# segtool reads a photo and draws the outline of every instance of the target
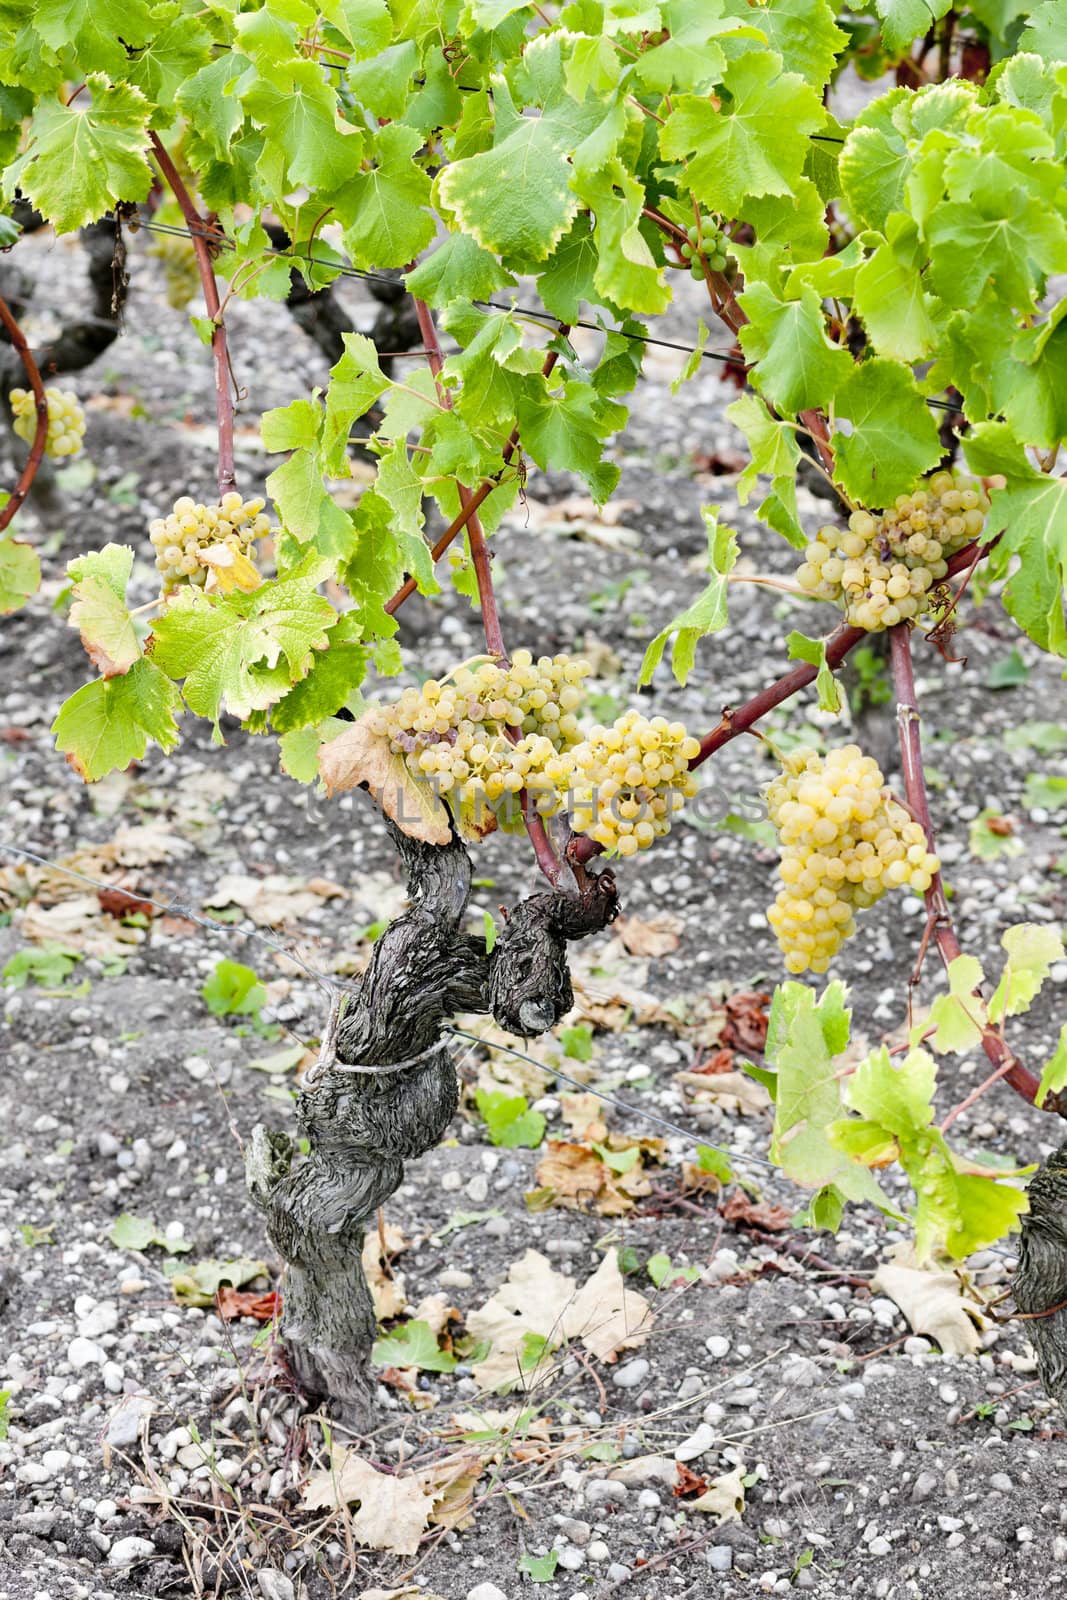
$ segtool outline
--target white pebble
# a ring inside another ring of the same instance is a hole
[[[85,1337],[76,1337],[69,1344],[67,1350],[67,1360],[77,1370],[93,1365],[102,1365],[107,1359],[105,1352],[99,1344]]]

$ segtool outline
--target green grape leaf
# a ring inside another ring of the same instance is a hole
[[[435,181],[439,204],[454,215],[459,227],[489,253],[503,258],[504,265],[545,261],[571,225],[580,205],[570,183],[574,170],[569,159],[581,143],[605,120],[605,108],[594,99],[580,106],[563,92],[559,36],[544,35],[527,46],[523,61],[522,100],[542,105],[541,116],[523,115],[505,79],[494,79],[493,98],[495,122],[493,147],[448,164]]]
[[[561,390],[551,390],[547,381],[538,376],[520,399],[517,408],[520,433],[525,451],[542,469],[572,471],[582,476],[598,504],[605,502],[618,480],[619,468],[603,460],[604,441],[626,423],[626,407],[602,399],[592,385],[575,378],[566,378]]]
[[[1017,49],[1021,52],[1032,53],[1047,62],[1067,61],[1067,16],[1060,0],[1042,0],[1035,6],[1027,5],[1021,9],[1029,12],[1028,24],[1019,39]]]
[[[70,232],[101,217],[117,200],[143,201],[152,185],[152,173],[147,161],[149,104],[139,90],[94,74],[86,80],[92,97],[82,97],[69,106],[48,97],[39,101],[29,125],[25,153],[9,166],[3,180],[3,192],[9,200],[19,190],[52,224],[58,233]]]
[[[351,471],[347,453],[348,440],[354,425],[389,386],[389,380],[380,368],[376,348],[369,337],[353,333],[343,333],[344,354],[331,369],[322,434],[322,463],[326,473],[335,476],[349,476]]]
[[[526,1099],[523,1095],[513,1096],[504,1091],[478,1089],[475,1094],[478,1110],[486,1122],[491,1143],[495,1146],[537,1148],[544,1136],[547,1121],[540,1112],[530,1110]]]
[[[991,1175],[956,1171],[955,1176],[956,1219],[945,1238],[946,1250],[954,1259],[961,1260],[979,1250],[984,1249],[1018,1229],[1020,1219],[1029,1209],[1027,1195],[1024,1191]]]
[[[843,1106],[837,1058],[848,1044],[849,1020],[844,987],[838,982],[830,983],[818,1001],[813,989],[791,980],[777,987],[770,1014],[765,1055],[777,1069],[775,1120],[771,1156],[786,1175],[805,1188],[820,1189],[832,1184],[850,1201],[870,1202],[892,1215],[896,1212],[865,1164],[855,1162],[832,1143],[827,1130],[842,1116]]]
[[[790,659],[801,660],[817,668],[816,682],[819,710],[839,715],[842,708],[842,698],[840,687],[826,659],[826,640],[809,638],[798,631],[792,631],[786,641]]]
[[[835,7],[826,0],[766,0],[763,4],[752,6],[745,0],[731,0],[726,11],[757,26],[766,37],[768,45],[781,56],[786,69],[801,75],[809,84],[821,88],[830,80],[837,57],[849,44],[849,36],[835,23]]]
[[[346,228],[343,236],[346,248],[356,266],[373,269],[392,268],[408,265],[436,237],[435,221],[427,209],[431,191],[430,179],[411,158],[424,143],[422,133],[399,122],[379,128],[374,135],[374,165],[368,170],[356,170],[346,184],[343,212]]]
[[[835,456],[834,476],[854,501],[870,508],[882,508],[913,487],[917,478],[937,465],[943,452],[936,424],[908,368],[877,356],[859,365],[837,391],[834,398],[834,420],[848,419],[852,432],[835,431],[830,440]]]
[[[1024,801],[1028,809],[1043,808],[1055,811],[1067,806],[1067,777],[1049,776],[1039,773],[1027,773],[1024,790]]]
[[[73,52],[84,74],[106,73],[117,79],[129,77],[130,52],[144,45],[152,38],[157,26],[147,0],[39,0],[32,8],[33,27],[47,46],[57,52]]]
[[[36,551],[28,544],[6,536],[0,538],[0,615],[7,615],[21,608],[40,586],[40,563]]]
[[[949,963],[947,969],[949,992],[938,996],[931,1005],[927,1018],[912,1030],[912,1043],[916,1044],[933,1028],[933,1032],[928,1041],[933,1049],[941,1053],[964,1054],[980,1046],[987,1017],[985,1002],[976,992],[984,977],[980,962],[971,955],[960,955]]]
[[[341,120],[334,91],[326,82],[319,62],[292,58],[271,79],[258,77],[240,91],[241,101],[266,138],[266,152],[276,153],[280,169],[278,177],[291,185],[304,184],[319,192],[333,193],[356,183],[364,147],[363,138],[353,125]],[[244,34],[243,43],[251,51],[250,39]]]
[[[187,120],[189,138],[198,157],[202,154],[221,161],[227,160],[234,137],[244,120],[243,106],[230,92],[230,86],[250,68],[251,64],[247,57],[235,52],[224,52],[184,80],[174,96],[175,103]]]
[[[723,628],[728,620],[727,581],[738,556],[737,536],[732,530],[718,524],[718,508],[708,506],[700,508],[707,530],[707,567],[709,581],[701,595],[654,638],[647,647],[638,678],[639,688],[650,683],[663,655],[668,640],[675,634],[671,657],[672,670],[677,681],[684,686],[694,665],[697,644],[700,639]]]
[[[916,361],[933,349],[936,337],[933,315],[935,300],[924,292],[922,273],[926,263],[915,223],[901,213],[894,213],[886,221],[886,235],[854,274],[853,307],[864,322],[874,348],[879,354],[907,362]]]
[[[904,141],[895,130],[861,126],[850,131],[841,152],[838,169],[843,196],[854,225],[882,230],[890,214],[904,209],[906,202],[906,182],[912,163]]]
[[[179,735],[175,718],[181,707],[181,696],[156,665],[142,657],[122,676],[96,680],[83,686],[64,702],[51,728],[58,749],[84,781],[93,782],[115,770],[122,770],[144,756],[149,740],[154,740],[166,752],[177,744]]]
[[[402,121],[410,95],[411,80],[419,65],[419,49],[414,39],[404,39],[386,47],[362,63],[354,62],[347,68],[346,79],[355,97],[374,117],[387,121]]]
[[[1038,1091],[1035,1097],[1035,1105],[1041,1107],[1049,1094],[1059,1094],[1067,1085],[1067,1023],[1063,1023],[1055,1052],[1043,1068]]]
[[[895,1137],[904,1139],[926,1128],[932,1119],[937,1066],[932,1056],[922,1049],[913,1049],[896,1065],[884,1045],[868,1055],[846,1081],[843,1096],[848,1105],[864,1119],[886,1130]]]
[[[657,313],[663,311],[671,301],[671,291],[639,226],[645,198],[644,187],[627,172],[621,160],[614,160],[604,164],[597,172],[575,180],[575,187],[596,218],[594,234],[597,256],[593,282],[598,295],[619,306],[636,312]]]
[[[1067,478],[1045,475],[1031,465],[1016,437],[1006,423],[980,423],[966,439],[964,450],[970,469],[983,474],[1005,473],[1007,486],[993,491],[985,533],[987,540],[1001,535],[990,557],[990,571],[999,578],[1009,574],[1015,556],[1019,566],[1008,578],[1003,597],[1007,611],[1039,646],[1060,655],[1067,654],[1067,625],[1064,614],[1064,590],[1067,585]]]
[[[342,615],[330,632],[329,649],[314,652],[310,670],[271,709],[271,725],[278,732],[284,734],[322,722],[345,705],[364,680],[368,662],[368,648],[361,640],[361,623],[357,614],[350,612]]]
[[[210,977],[201,988],[201,995],[212,1015],[258,1015],[267,1001],[267,990],[252,968],[228,959],[222,959],[216,965]]]
[[[772,479],[771,494],[757,507],[757,516],[782,535],[796,548],[803,549],[808,541],[799,520],[796,499],[796,474],[801,452],[792,428],[771,415],[765,403],[754,394],[744,394],[726,409],[726,415],[745,436],[752,458],[738,479],[735,488],[739,505],[746,506],[759,476],[768,476]]]
[[[339,731],[342,725],[334,720],[329,720],[320,727],[308,726],[279,736],[279,763],[282,771],[297,782],[307,785],[317,783],[319,776],[318,760],[320,747],[325,738]]]
[[[538,279],[538,292],[546,308],[563,322],[572,323],[580,318],[584,302],[597,302],[599,298],[594,282],[598,264],[598,255],[591,219],[584,213],[577,218],[569,231],[559,242]]]
[[[977,858],[989,860],[1018,855],[1024,851],[1023,842],[1015,835],[1012,821],[992,808],[986,808],[970,823],[968,843],[970,854]]]
[[[702,317],[698,319],[696,342],[689,354],[678,376],[671,381],[671,392],[675,397],[684,385],[692,379],[703,368],[703,357],[709,336],[709,330]]]
[[[730,64],[722,80],[730,100],[719,108],[709,97],[680,96],[660,133],[660,147],[667,160],[688,158],[685,181],[698,200],[712,210],[731,216],[743,213],[745,198],[767,195],[788,195],[799,183],[808,153],[808,136],[822,126],[827,117],[816,91],[796,73],[782,72],[782,58],[774,51],[749,50]]]
[[[409,292],[435,308],[442,309],[456,300],[484,301],[503,288],[514,286],[515,280],[492,255],[462,232],[449,235],[441,245],[405,278],[405,285]]]
[[[143,654],[126,603],[126,591],[135,555],[131,548],[110,543],[102,549],[71,561],[67,572],[73,584],[73,599],[68,616],[68,623],[80,630],[82,643],[93,665],[106,678],[124,674]]]
[[[437,1337],[427,1322],[420,1320],[412,1320],[392,1328],[375,1341],[372,1350],[372,1360],[374,1365],[448,1373],[454,1371],[458,1359],[438,1346]]]
[[[376,493],[387,502],[393,511],[392,533],[406,568],[416,580],[420,592],[427,594],[439,593],[439,586],[434,575],[432,555],[421,532],[424,520],[422,505],[423,485],[411,462],[404,439],[400,440],[380,457],[378,475],[375,485]]]
[[[326,0],[318,8],[351,44],[356,58],[363,59],[376,54],[386,47],[392,37],[394,24],[386,0]]]
[[[853,374],[853,361],[848,352],[827,338],[820,298],[814,289],[802,284],[798,298],[783,302],[768,284],[756,283],[739,296],[739,302],[750,320],[738,336],[747,361],[754,363],[752,377],[758,389],[775,405],[792,414],[813,407],[826,406],[837,390]]]
[[[138,87],[155,105],[170,107],[188,80],[213,59],[211,34],[192,16],[185,14],[177,17],[153,36],[132,60],[127,59],[113,74]],[[123,11],[122,38],[128,42],[125,0],[114,0],[117,9]],[[94,12],[98,10],[95,0],[88,0]]]
[[[1063,939],[1057,930],[1046,924],[1018,924],[1004,932],[1001,943],[1009,955],[1000,981],[989,1003],[989,1018],[995,1024],[1027,1010],[1047,977],[1053,963],[1063,960],[1065,955]]]
[[[873,0],[874,9],[882,23],[882,36],[887,49],[894,58],[902,57],[916,38],[923,38],[933,25],[942,18],[951,7],[953,0]]]
[[[972,306],[990,281],[999,297],[1013,307],[1033,308],[1045,274],[1067,269],[1067,226],[1055,208],[1020,188],[1001,195],[993,216],[983,215],[973,200],[949,201],[936,205],[925,227],[930,256],[929,283],[947,305],[962,307]]]
[[[328,648],[328,630],[338,619],[329,601],[314,592],[330,567],[313,556],[287,577],[265,584],[251,594],[211,598],[196,590],[180,591],[156,623],[150,646],[152,659],[171,678],[184,680],[183,696],[191,710],[214,721],[216,743],[223,742],[218,722],[224,709],[242,719],[273,704],[310,670],[315,651]]]
[[[266,488],[286,529],[300,545],[312,544],[324,557],[345,560],[352,555],[356,542],[356,534],[352,518],[334,500],[324,486],[318,451],[300,447],[267,478]]]

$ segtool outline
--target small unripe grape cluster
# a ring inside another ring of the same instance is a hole
[[[695,224],[688,228],[686,241],[679,246],[679,254],[690,265],[691,277],[702,282],[704,276],[701,256],[711,271],[722,272],[727,267],[728,254],[726,237],[721,231],[715,217],[709,214],[701,214],[699,225]]]
[[[887,889],[897,887],[925,892],[939,868],[938,858],[929,851],[924,830],[887,791],[877,763],[853,744],[832,751],[825,757],[804,748],[784,758],[783,771],[766,789],[770,817],[779,835],[781,888],[767,915],[791,973],[825,973],[834,954],[855,930],[855,912],[875,903]]]
[[[195,246],[191,238],[183,234],[157,233],[149,244],[147,253],[159,261],[163,270],[167,303],[176,310],[184,309],[194,297],[200,286],[200,281]]]
[[[941,470],[911,494],[899,496],[892,507],[879,514],[859,509],[850,514],[847,528],[823,527],[806,549],[804,560],[795,573],[799,586],[814,597],[842,603],[849,623],[869,631],[878,631],[915,618],[929,609],[929,593],[947,576],[947,559],[981,534],[990,503],[980,482]]]
[[[218,505],[206,506],[185,495],[176,500],[170,515],[150,522],[149,535],[156,554],[156,566],[163,576],[163,594],[170,594],[186,583],[199,587],[206,586],[213,564],[204,557],[220,547],[247,561],[253,541],[270,533],[270,520],[264,513],[265,501],[258,497],[245,501],[238,492],[232,491],[223,496]],[[238,586],[247,587],[238,578]]]
[[[672,816],[697,790],[697,780],[688,763],[699,753],[699,741],[689,735],[683,722],[670,722],[659,716],[649,719],[635,711],[627,711],[609,728],[597,725],[569,755],[572,771],[571,785],[573,797],[572,828],[625,857],[633,854],[669,833]]]
[[[508,667],[488,660],[461,666],[443,680],[428,680],[418,688],[407,688],[393,705],[379,709],[374,730],[386,735],[416,777],[432,778],[440,794],[455,794],[457,804],[471,808],[529,788],[541,813],[552,814],[562,807],[556,788],[569,769],[561,757],[579,738],[577,711],[583,700],[582,681],[592,669],[587,661],[564,655],[534,659],[529,651],[517,650]],[[507,735],[508,728],[522,735],[516,744]]]
[[[45,391],[48,408],[48,426],[44,453],[55,458],[67,458],[79,453],[82,447],[86,424],[84,412],[75,392],[49,387]],[[36,402],[33,393],[21,388],[14,388],[9,395],[14,417],[14,432],[25,441],[32,444],[36,433],[37,423]]]

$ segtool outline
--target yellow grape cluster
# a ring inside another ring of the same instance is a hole
[[[84,412],[75,392],[49,387],[45,391],[48,407],[48,426],[44,453],[55,458],[66,458],[78,454],[82,448],[86,424]],[[33,393],[21,388],[15,388],[9,393],[14,419],[14,432],[28,443],[32,443],[36,433],[37,424],[36,403]]]
[[[582,739],[577,714],[584,699],[582,681],[591,671],[588,661],[564,655],[538,658],[520,649],[507,667],[488,661],[461,666],[444,679],[405,690],[393,705],[376,709],[370,724],[403,757],[414,778],[431,780],[462,818],[486,833],[495,823],[479,826],[491,806],[501,826],[522,826],[520,809],[497,803],[524,790],[541,816],[555,815],[571,803],[574,830],[627,857],[669,832],[671,816],[697,788],[687,765],[700,748],[681,723],[628,711],[610,728],[596,726]],[[514,743],[507,730],[521,735]]]
[[[253,541],[270,533],[270,520],[264,513],[265,501],[258,497],[246,501],[236,490],[224,495],[218,505],[206,506],[185,495],[176,500],[169,516],[152,521],[148,530],[156,555],[156,567],[163,576],[163,594],[171,594],[184,583],[228,592],[237,587],[250,592],[262,581],[249,556]]]
[[[768,914],[790,973],[825,972],[833,955],[855,930],[854,912],[875,903],[888,888],[905,887],[925,892],[939,868],[938,858],[928,850],[924,830],[886,790],[878,764],[853,744],[832,751],[824,758],[812,750],[798,750],[785,759],[783,773],[767,787],[769,815],[779,835],[781,888]]]
[[[699,741],[688,734],[684,724],[628,710],[609,728],[597,725],[569,755],[574,806],[571,821],[576,832],[587,834],[601,845],[626,857],[669,833],[672,815],[697,791],[697,781],[688,764],[700,751]]]
[[[869,631],[882,630],[926,612],[930,592],[947,574],[947,558],[981,534],[990,503],[980,483],[948,471],[935,473],[911,494],[899,496],[892,507],[879,514],[859,509],[850,514],[847,529],[824,526],[806,548],[804,560],[795,573],[799,586],[814,597],[842,603],[848,622]]]
[[[419,688],[407,688],[396,703],[379,709],[373,727],[388,737],[395,752],[402,753],[413,776],[432,779],[441,794],[453,794],[461,805],[471,808],[529,788],[539,811],[549,815],[562,808],[555,787],[569,769],[559,761],[580,735],[576,712],[584,698],[580,683],[592,671],[588,661],[563,655],[534,659],[529,651],[517,650],[508,667],[487,660],[460,666],[445,679],[425,681]],[[508,738],[508,728],[522,735],[516,744]]]
[[[158,260],[163,269],[166,301],[177,311],[187,306],[199,289],[200,283],[195,246],[191,238],[179,234],[157,233],[149,244],[147,253]]]

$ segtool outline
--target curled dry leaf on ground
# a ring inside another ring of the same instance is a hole
[[[689,1099],[694,1107],[715,1106],[736,1115],[753,1115],[768,1110],[772,1104],[769,1093],[763,1085],[742,1071],[729,1071],[715,1074],[686,1070],[674,1074],[674,1081],[690,1091]]]
[[[372,712],[363,717],[319,749],[319,770],[330,798],[364,785],[387,816],[408,836],[429,844],[446,845],[452,836],[449,812],[427,784],[417,782],[410,773],[403,757],[392,751],[388,738],[373,731],[371,725]]]
[[[483,1306],[467,1316],[467,1327],[474,1339],[490,1341],[487,1355],[473,1365],[473,1378],[485,1391],[505,1392],[519,1385],[544,1354],[572,1339],[579,1340],[591,1354],[611,1362],[622,1350],[641,1346],[650,1334],[653,1316],[645,1298],[625,1285],[615,1250],[608,1251],[595,1273],[578,1290],[573,1279],[555,1270],[543,1254],[530,1248],[509,1270],[507,1280]]]
[[[655,958],[669,954],[678,949],[684,926],[683,920],[668,911],[645,920],[635,916],[620,916],[613,925],[613,932],[632,956]]]
[[[322,877],[307,879],[276,873],[259,876],[241,873],[226,873],[203,899],[203,908],[216,913],[237,906],[258,926],[277,927],[284,923],[298,921],[319,907],[324,900],[346,898],[347,892],[341,885]]]
[[[411,1248],[411,1242],[399,1227],[386,1222],[382,1230],[372,1229],[365,1235],[362,1252],[362,1266],[372,1297],[376,1319],[381,1322],[403,1314],[408,1305],[403,1276],[392,1267],[392,1258]],[[383,1233],[385,1250],[383,1255],[382,1239]]]
[[[410,1472],[385,1473],[379,1470],[353,1447],[332,1446],[329,1467],[310,1476],[304,1488],[302,1502],[307,1510],[336,1509],[357,1505],[351,1528],[358,1542],[368,1547],[398,1555],[414,1555],[429,1525],[460,1529],[471,1520],[473,1490],[484,1470],[485,1460],[479,1451],[468,1449],[451,1454],[427,1467]]]
[[[905,1247],[896,1251],[893,1260],[880,1264],[871,1281],[872,1292],[883,1294],[898,1305],[916,1334],[922,1334],[934,1340],[945,1355],[976,1354],[981,1348],[980,1332],[988,1324],[980,1305],[969,1296],[966,1275],[959,1269],[916,1266],[911,1250]]]

